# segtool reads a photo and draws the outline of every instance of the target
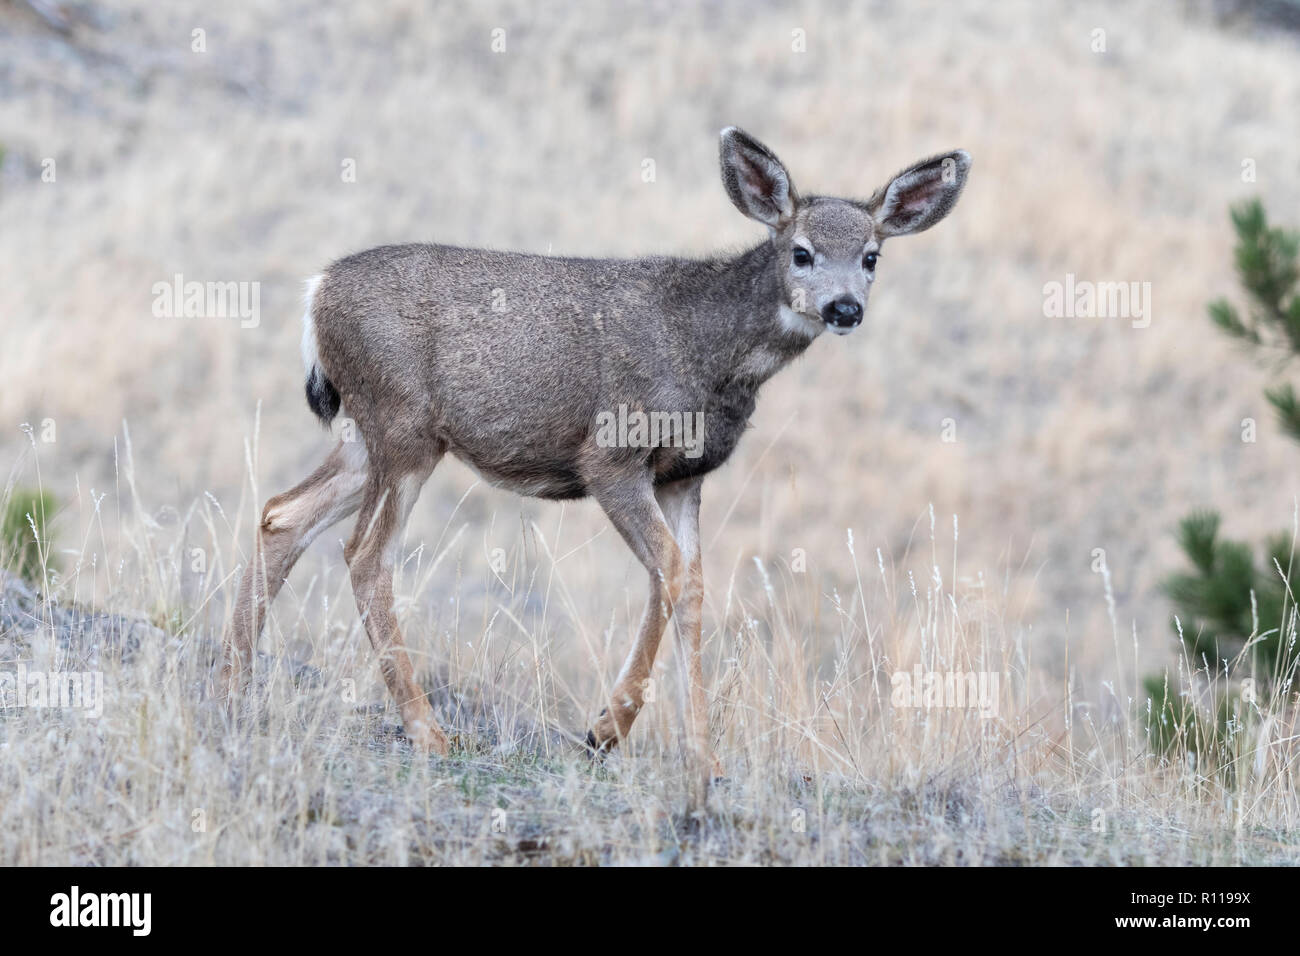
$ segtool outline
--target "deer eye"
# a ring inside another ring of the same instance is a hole
[[[796,267],[802,268],[812,266],[814,259],[813,254],[807,249],[800,246],[795,246],[792,252],[792,264]]]
[[[873,252],[866,255],[863,260],[863,268],[870,272],[874,272],[877,264],[878,254]]]

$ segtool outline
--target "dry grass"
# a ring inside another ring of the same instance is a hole
[[[1272,426],[1257,370],[1212,332],[1203,304],[1232,289],[1228,202],[1256,192],[1282,217],[1300,200],[1295,40],[1232,29],[1170,4],[864,5],[841,11],[720,3],[694,14],[665,3],[627,12],[602,4],[537,21],[527,5],[482,4],[432,16],[423,4],[246,6],[227,12],[127,2],[67,43],[15,8],[0,6],[0,215],[0,383],[0,454],[20,484],[43,484],[64,504],[53,530],[62,568],[39,605],[0,633],[0,667],[70,668],[90,656],[109,688],[103,718],[31,708],[0,714],[0,863],[649,862],[1261,863],[1296,860],[1295,713],[1273,700],[1240,724],[1233,779],[1148,753],[1136,678],[1176,654],[1158,581],[1178,560],[1171,532],[1177,517],[1206,502],[1223,507],[1232,536],[1257,537],[1292,520],[1295,447]],[[715,181],[714,136],[734,122],[772,143],[807,190],[864,195],[910,159],[960,144],[976,157],[971,187],[941,229],[888,247],[865,329],[846,341],[822,341],[767,388],[750,438],[705,489],[706,628],[716,733],[728,776],[703,814],[686,813],[676,744],[674,653],[627,753],[594,770],[570,749],[626,648],[643,602],[643,575],[592,506],[524,502],[484,487],[456,463],[434,474],[408,533],[398,592],[407,633],[459,748],[450,761],[415,761],[400,740],[352,604],[336,529],[316,544],[290,580],[262,643],[266,677],[241,726],[230,728],[205,700],[206,665],[260,500],[298,479],[327,448],[302,405],[297,353],[299,280],[340,254],[380,242],[423,239],[595,255],[706,249],[756,240]],[[1152,282],[1156,315],[1146,330],[1116,320],[1043,318],[1042,285],[1065,276]],[[191,279],[261,281],[262,323],[153,318],[150,287],[179,271]],[[998,715],[893,707],[889,675],[914,666],[998,674]],[[71,606],[150,619],[157,631],[104,622],[79,637],[48,625]],[[58,438],[34,443],[14,426],[48,420]],[[1092,549],[1104,547],[1113,582],[1091,572]],[[1259,442],[1238,441],[1244,416],[1260,420]],[[489,52],[494,26],[507,28],[507,54]],[[207,29],[208,53],[189,52],[194,27]],[[790,52],[793,28],[807,30],[809,53]],[[357,159],[357,183],[339,181],[344,157]],[[57,182],[40,182],[42,158],[57,159]],[[1244,157],[1256,159],[1258,183],[1240,182]],[[1093,28],[1107,30],[1107,53],[1089,50]],[[656,159],[657,182],[641,182],[642,158]],[[940,441],[942,419],[956,420],[957,442]]]
[[[918,579],[847,537],[838,557],[856,581],[848,590],[818,593],[815,575],[755,561],[756,588],[741,567],[715,586],[709,672],[715,675],[712,731],[727,772],[703,809],[688,806],[674,703],[682,698],[668,666],[625,751],[593,766],[574,743],[635,623],[637,580],[605,624],[584,582],[596,577],[604,542],[570,542],[562,527],[526,526],[502,573],[467,566],[463,543],[477,523],[455,520],[436,541],[407,548],[398,587],[439,717],[454,739],[451,759],[420,758],[406,746],[352,610],[341,566],[327,566],[283,600],[245,708],[233,724],[209,695],[222,589],[244,536],[212,498],[198,504],[173,528],[114,519],[122,511],[140,513],[127,456],[123,500],[87,504],[76,520],[85,547],[38,601],[12,580],[6,590],[0,658],[42,672],[104,673],[104,714],[9,706],[0,720],[0,859],[6,863],[183,864],[779,863],[802,864],[1251,864],[1295,861],[1297,815],[1295,713],[1284,700],[1268,699],[1243,714],[1230,739],[1232,773],[1154,756],[1146,746],[1148,715],[1123,683],[1127,662],[1113,658],[1099,694],[1075,673],[1039,660],[1032,628],[1016,617],[1003,582],[960,572],[955,523],[923,526],[907,563],[931,569]],[[890,676],[916,668],[928,673],[981,672],[997,679],[996,708],[906,706],[893,694]],[[103,604],[152,609],[152,623],[59,603],[83,575],[94,577],[103,555],[115,585]],[[214,563],[194,574],[196,552]],[[1131,649],[1116,638],[1117,659]]]

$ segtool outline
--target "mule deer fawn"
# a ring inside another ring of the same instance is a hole
[[[861,323],[884,240],[930,228],[950,211],[965,184],[971,157],[959,150],[925,160],[902,171],[866,201],[800,195],[774,152],[735,127],[721,132],[720,159],[724,188],[739,211],[767,227],[769,238],[737,256],[702,259],[651,257],[628,260],[565,258],[419,244],[380,247],[344,258],[308,283],[303,343],[308,404],[327,426],[343,407],[363,440],[340,443],[304,482],[266,502],[252,558],[244,570],[226,640],[221,689],[231,697],[242,687],[267,610],[294,563],[315,536],[355,511],[359,518],[344,550],[355,598],[411,743],[445,755],[449,744],[413,674],[393,609],[392,578],[400,532],[425,481],[446,452],[452,453],[493,484],[547,500],[594,497],[648,573],[649,599],[633,646],[586,740],[599,753],[625,737],[643,704],[645,687],[668,619],[675,617],[687,690],[685,734],[689,754],[703,774],[713,770],[701,652],[702,567],[698,519],[703,479],[728,459],[746,427],[760,386],[826,330],[844,335]],[[598,421],[621,410],[662,413],[669,426],[654,442],[602,441]],[[703,422],[702,442],[693,449],[682,447],[680,422]]]

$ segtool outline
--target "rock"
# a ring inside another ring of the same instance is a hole
[[[68,670],[100,670],[106,652],[128,664],[142,648],[168,649],[180,654],[195,653],[202,655],[206,666],[214,665],[220,653],[219,642],[206,637],[181,638],[153,625],[142,616],[86,611],[74,605],[44,602],[36,589],[14,574],[0,568],[0,645],[18,645],[19,657],[24,644],[29,652],[45,638],[53,637]],[[297,685],[318,686],[324,681],[319,670],[300,661],[285,658],[290,677]],[[277,658],[259,651],[257,672],[270,674]]]

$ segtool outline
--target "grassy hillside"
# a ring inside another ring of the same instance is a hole
[[[57,564],[0,632],[0,663],[67,669],[95,653],[107,686],[103,717],[29,708],[0,715],[0,862],[43,862],[1246,862],[1296,859],[1293,712],[1275,700],[1240,726],[1240,766],[1231,781],[1148,754],[1138,676],[1179,653],[1158,583],[1177,562],[1176,519],[1204,503],[1222,507],[1243,539],[1293,522],[1296,447],[1274,426],[1257,367],[1205,321],[1204,304],[1234,286],[1227,205],[1253,194],[1281,212],[1300,206],[1300,68],[1294,36],[1214,5],[1147,3],[851,4],[579,4],[539,19],[532,4],[123,3],[86,5],[61,35],[19,4],[0,6],[0,462],[9,487],[45,489],[59,505],[48,532]],[[864,328],[846,339],[825,337],[764,390],[751,435],[704,491],[705,626],[715,734],[728,776],[706,814],[686,813],[676,746],[676,662],[670,638],[658,663],[663,685],[625,754],[594,770],[572,749],[624,655],[644,603],[643,573],[593,504],[528,502],[488,488],[456,462],[441,465],[423,493],[405,540],[396,592],[409,643],[460,746],[449,762],[415,760],[392,732],[396,720],[353,606],[337,528],[319,539],[291,577],[262,641],[268,678],[241,726],[229,727],[205,700],[206,665],[263,499],[303,477],[330,445],[304,405],[298,349],[301,281],[338,256],[384,242],[427,240],[555,253],[615,255],[742,248],[763,234],[733,210],[717,178],[717,130],[740,124],[777,150],[804,191],[865,196],[911,160],[960,145],[975,157],[969,188],[942,228],[887,245]],[[997,716],[893,706],[890,675],[916,666],[999,675]],[[1152,321],[1046,316],[1043,286],[1066,279],[1150,282]],[[185,279],[259,283],[259,320],[155,317],[154,285]],[[124,616],[71,631],[58,614]],[[1245,417],[1258,420],[1258,442],[1240,441]]]

